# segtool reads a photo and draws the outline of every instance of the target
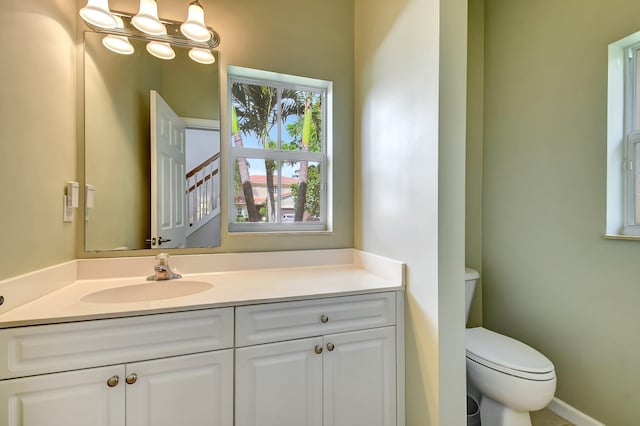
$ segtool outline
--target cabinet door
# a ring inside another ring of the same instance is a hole
[[[127,426],[233,426],[233,350],[224,350],[127,364],[126,406]]]
[[[318,337],[240,348],[236,350],[236,426],[322,426],[322,353],[316,353],[316,348],[322,352],[322,337]]]
[[[0,381],[0,424],[10,426],[125,426],[125,406],[124,365],[75,371]],[[117,381],[113,379],[110,387],[107,382],[111,377],[118,377]]]
[[[330,335],[324,336],[324,426],[352,426],[356,425],[379,426],[396,426],[396,359],[395,326],[368,330]]]

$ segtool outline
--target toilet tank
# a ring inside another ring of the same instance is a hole
[[[467,267],[465,270],[465,310],[466,315],[465,320],[465,325],[468,321],[469,315],[472,301],[476,286],[477,280],[480,276],[478,271]]]

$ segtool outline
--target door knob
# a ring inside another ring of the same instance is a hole
[[[328,351],[333,351],[335,347],[333,343],[328,343],[327,346]]]
[[[131,385],[132,384],[136,383],[137,379],[137,374],[133,373],[126,377],[126,383]]]
[[[118,385],[119,381],[119,377],[116,375],[114,375],[107,380],[107,385],[110,387],[114,387]]]
[[[323,350],[322,346],[318,345],[316,345],[315,348],[315,352],[316,354],[320,354],[324,351]]]
[[[170,239],[164,239],[160,236],[157,241],[158,241],[158,245],[161,245],[163,243],[169,242],[172,240]]]

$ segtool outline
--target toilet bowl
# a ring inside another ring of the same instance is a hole
[[[486,426],[532,426],[529,413],[543,408],[552,400],[556,387],[556,375],[552,362],[542,354],[524,343],[481,327],[466,329],[466,354],[467,380],[470,386],[480,393],[480,414],[482,424]],[[476,271],[466,269],[467,315],[478,275]]]

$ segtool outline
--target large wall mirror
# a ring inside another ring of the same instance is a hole
[[[119,55],[108,50],[102,45],[103,34],[84,32],[85,181],[86,187],[85,232],[85,251],[129,250],[155,248],[212,247],[220,244],[220,107],[218,61],[213,64],[200,64],[189,59],[186,48],[174,46],[176,57],[171,60],[163,60],[147,54],[144,40],[130,40],[135,50],[131,55]]]

